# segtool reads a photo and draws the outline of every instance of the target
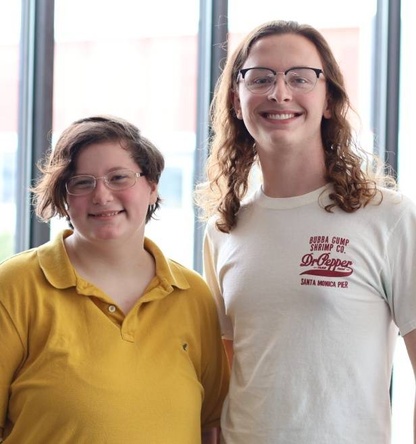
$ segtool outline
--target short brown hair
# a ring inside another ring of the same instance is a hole
[[[33,201],[36,215],[45,222],[55,216],[68,217],[67,209],[67,194],[65,186],[66,182],[75,173],[75,162],[81,150],[92,144],[107,141],[117,141],[131,154],[132,158],[143,171],[147,180],[152,183],[158,184],[164,167],[164,158],[160,151],[146,138],[142,136],[140,130],[134,125],[119,117],[104,115],[98,115],[81,119],[74,122],[63,131],[56,144],[54,149],[50,149],[43,160],[37,165],[42,174],[32,190],[34,194]],[[161,200],[159,196],[154,204],[149,206],[146,218],[146,223],[153,217],[155,212],[160,206]]]

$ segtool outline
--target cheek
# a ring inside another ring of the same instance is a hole
[[[70,195],[67,199],[67,211],[70,217],[74,215],[87,208],[87,200],[84,198],[79,197],[75,198],[71,196]]]
[[[233,101],[234,109],[236,113],[237,117],[241,118],[241,113],[246,114],[246,110],[252,106],[253,98],[255,101],[256,97],[251,94],[248,94],[246,90],[240,85],[238,92],[239,93],[234,95]]]
[[[324,100],[320,97],[306,94],[302,97],[300,97],[297,101],[300,107],[304,109],[309,116],[317,120],[321,120],[325,115],[325,111],[327,107],[326,100]]]
[[[243,120],[247,119],[249,117],[253,110],[254,110],[262,103],[262,99],[261,97],[250,94],[251,95],[245,95],[243,94],[240,101],[240,115]]]
[[[319,112],[321,119],[322,117],[328,119],[331,117],[331,113],[329,105],[329,102],[326,96],[326,94],[316,94],[315,97],[307,97],[308,101],[308,106],[310,110],[314,108]],[[319,103],[321,104],[318,108],[317,104]]]
[[[146,187],[139,190],[134,190],[134,188],[130,190],[126,190],[122,197],[120,195],[120,201],[123,206],[130,207],[132,210],[132,207],[138,208],[139,207],[143,209],[147,209],[149,205],[154,203],[153,195],[148,187]]]

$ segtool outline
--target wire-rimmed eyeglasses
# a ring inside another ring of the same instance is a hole
[[[322,69],[307,67],[293,67],[283,72],[278,72],[270,68],[262,67],[251,67],[253,68],[240,69],[239,73],[245,84],[248,90],[255,94],[264,94],[272,90],[276,83],[278,74],[283,74],[285,83],[293,92],[306,93],[312,91],[317,83],[319,76],[324,73]]]
[[[68,180],[65,185],[67,193],[76,196],[86,195],[92,192],[96,187],[98,180],[103,180],[105,185],[110,189],[114,191],[120,191],[125,190],[134,186],[138,178],[146,175],[142,172],[137,172],[127,169],[119,169],[110,172],[104,176],[98,177],[91,175],[75,175]]]

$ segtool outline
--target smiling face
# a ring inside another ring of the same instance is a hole
[[[323,152],[321,133],[321,124],[322,118],[330,118],[330,113],[327,106],[327,95],[324,75],[320,75],[315,87],[310,91],[306,93],[291,90],[285,83],[283,75],[279,73],[275,87],[263,94],[255,94],[246,87],[244,80],[240,79],[233,101],[235,111],[238,118],[243,120],[247,129],[256,142],[256,148],[258,152],[277,152],[287,150],[301,153],[306,151],[310,155],[310,149]],[[303,36],[292,34],[265,36],[253,44],[248,57],[242,68],[266,67],[278,72],[284,72],[293,67],[307,67],[323,69],[322,63],[315,45]]]
[[[157,196],[157,185],[147,181],[145,177],[139,177],[133,187],[120,191],[115,191],[108,188],[103,180],[98,180],[95,188],[90,194],[78,196],[67,195],[68,213],[75,230],[74,235],[90,242],[114,239],[128,242],[136,238],[142,239],[144,235],[144,229],[148,207],[156,202]],[[141,169],[133,160],[129,152],[116,141],[109,141],[90,145],[82,149],[77,158],[75,175],[85,174],[97,177],[102,177],[115,170],[126,169],[141,173]]]

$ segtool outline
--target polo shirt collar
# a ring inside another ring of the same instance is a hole
[[[52,240],[39,247],[37,251],[40,266],[46,278],[54,288],[63,289],[77,286],[77,274],[67,254],[63,240],[74,232],[68,228],[60,233]],[[190,285],[184,273],[184,268],[179,264],[172,260],[168,260],[156,244],[148,238],[144,238],[144,247],[154,257],[156,265],[156,277],[159,278],[160,284],[166,289],[173,287],[181,289],[188,289]]]

